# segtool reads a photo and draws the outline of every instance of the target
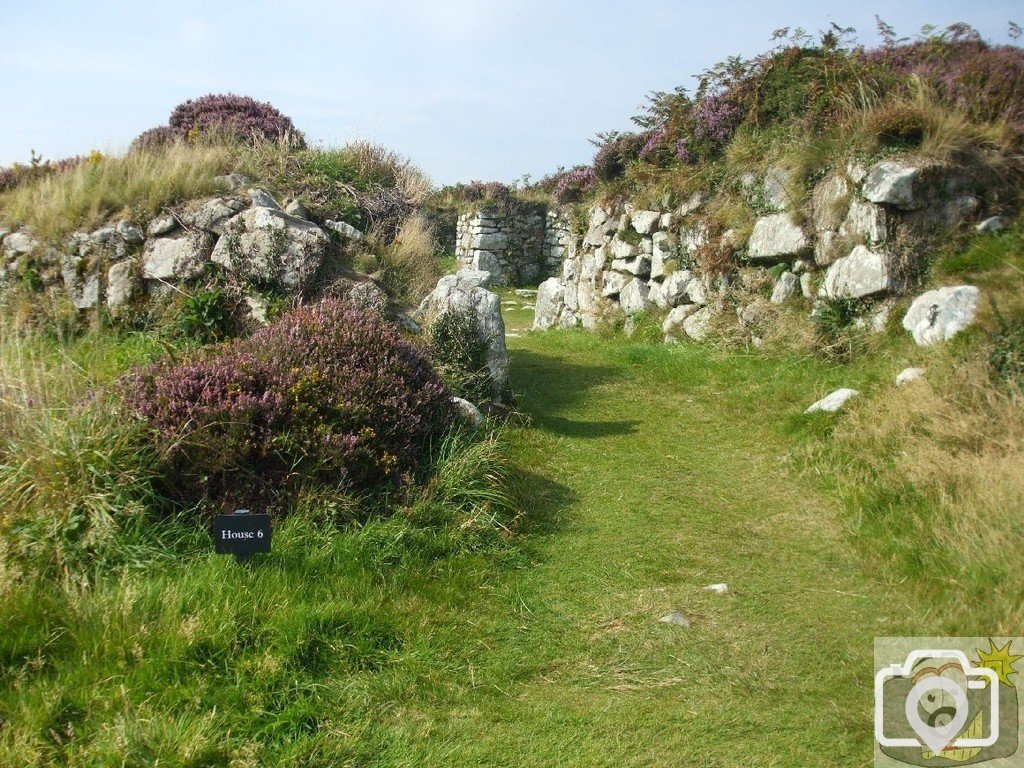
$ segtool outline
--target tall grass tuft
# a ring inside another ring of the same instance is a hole
[[[380,260],[382,279],[392,295],[407,303],[416,304],[433,288],[441,272],[434,233],[430,224],[423,215],[414,215],[406,220],[401,226],[394,241],[381,249]]]
[[[978,626],[991,633],[1010,632],[1024,623],[1021,588],[1024,578],[1024,404],[1019,392],[993,381],[983,359],[958,360],[937,351],[924,379],[866,402],[836,427],[835,437],[846,462],[840,486],[856,512],[854,531],[866,548],[888,562],[898,576],[913,578],[942,599],[942,603],[987,624]]]
[[[134,557],[128,549],[148,546],[137,540],[131,545],[126,538],[154,501],[153,485],[155,461],[136,427],[121,421],[112,405],[95,392],[107,362],[98,357],[85,366],[63,353],[63,345],[8,333],[0,344],[0,539],[3,543],[3,570],[9,573],[29,569],[42,576],[77,580],[104,565],[125,564]]]
[[[103,223],[112,216],[122,214],[136,217],[156,213],[164,206],[178,201],[215,192],[214,177],[228,169],[232,158],[232,148],[219,144],[189,144],[177,142],[166,147],[131,153],[123,157],[101,157],[84,162],[68,170],[16,188],[0,197],[0,208],[7,223],[26,227],[43,239],[54,240],[75,230],[91,229]]]

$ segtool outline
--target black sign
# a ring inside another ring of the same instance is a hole
[[[216,516],[212,530],[216,553],[243,555],[269,552],[271,548],[271,516],[266,514],[237,514]]]

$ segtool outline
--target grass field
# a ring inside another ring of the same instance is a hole
[[[928,633],[940,629],[917,593],[883,579],[851,545],[844,516],[822,478],[808,473],[799,456],[827,425],[800,415],[807,403],[834,386],[871,386],[878,367],[838,368],[804,359],[784,361],[690,346],[647,345],[576,332],[527,333],[532,311],[506,295],[514,387],[528,422],[507,431],[526,500],[527,522],[519,535],[503,541],[467,542],[397,518],[346,530],[321,521],[316,505],[281,524],[270,555],[244,566],[213,554],[203,532],[174,541],[162,558],[87,586],[10,586],[0,607],[0,765],[202,766],[479,765],[748,766],[864,765],[870,758],[871,647],[875,635]],[[657,621],[675,609],[690,617],[690,629]],[[730,584],[724,596],[702,589],[718,581]]]

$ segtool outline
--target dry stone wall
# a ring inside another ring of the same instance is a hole
[[[1006,226],[998,191],[986,179],[963,168],[924,167],[905,160],[887,160],[866,168],[855,163],[816,182],[809,196],[793,194],[788,172],[777,167],[760,179],[749,175],[743,181],[748,204],[757,217],[745,238],[733,230],[722,231],[707,208],[713,191],[699,192],[671,208],[643,209],[627,204],[591,207],[586,232],[578,239],[559,241],[561,272],[540,284],[534,329],[581,327],[592,329],[607,321],[625,321],[643,313],[660,315],[666,342],[686,338],[701,340],[728,325],[758,344],[782,305],[805,308],[811,314],[830,301],[851,301],[863,314],[861,325],[882,329],[897,298],[920,285],[931,249],[942,234],[971,224],[984,233]],[[976,300],[976,291],[957,294]]]
[[[458,219],[455,252],[461,269],[483,271],[491,274],[494,285],[535,285],[545,278],[558,273],[565,253],[572,248],[574,240],[568,220],[558,211],[548,211],[542,206],[526,206],[510,211],[500,211],[494,208],[483,208],[463,214]]]

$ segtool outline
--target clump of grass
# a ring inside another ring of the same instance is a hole
[[[203,196],[215,191],[214,177],[226,171],[231,164],[232,148],[217,144],[189,144],[178,142],[163,148],[131,153],[123,157],[102,157],[79,164],[70,169],[18,187],[0,197],[0,208],[8,224],[25,227],[44,239],[54,241],[72,231],[92,229],[118,214],[136,218],[157,213],[162,207],[185,199]]]
[[[414,215],[401,224],[394,242],[381,248],[379,259],[381,270],[381,278],[391,295],[406,303],[418,303],[434,286],[440,274],[440,266],[437,256],[437,249],[433,231],[426,218],[420,215]]]
[[[1019,586],[1024,578],[1024,531],[1018,514],[1024,503],[1024,400],[992,381],[984,357],[958,360],[947,352],[935,352],[925,378],[862,404],[836,426],[835,437],[846,468],[839,485],[855,513],[854,532],[866,550],[886,561],[898,576],[910,577],[950,606],[952,614],[961,611],[992,632],[1008,631],[1024,622]]]

